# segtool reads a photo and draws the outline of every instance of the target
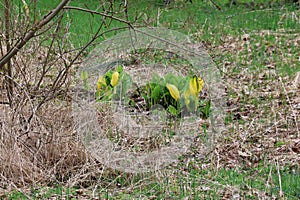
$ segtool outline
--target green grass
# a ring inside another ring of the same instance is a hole
[[[229,35],[239,35],[245,32],[249,32],[261,30],[267,30],[288,29],[299,30],[300,25],[296,19],[290,14],[297,9],[292,5],[288,5],[282,8],[282,5],[265,10],[259,7],[255,10],[252,9],[258,7],[248,7],[244,5],[252,1],[241,1],[240,6],[229,7],[225,4],[229,1],[215,1],[221,6],[222,10],[218,10],[212,5],[206,2],[200,1],[196,1],[192,4],[173,4],[170,6],[162,6],[161,1],[153,0],[148,0],[144,1],[139,1],[129,2],[129,20],[133,22],[136,16],[140,16],[134,24],[145,26],[156,26],[167,27],[188,34],[193,34],[200,31],[203,32],[199,40],[213,43],[220,43],[223,37]],[[89,41],[101,23],[102,17],[98,15],[93,15],[84,12],[73,10],[69,10],[65,16],[66,22],[70,27],[70,32],[69,39],[74,43],[75,47],[79,47]],[[71,1],[70,6],[76,6],[98,11],[103,12],[102,8],[97,1],[88,0],[90,1]],[[57,0],[53,1],[38,1],[37,8],[41,14],[47,13],[50,8],[54,8],[60,1]],[[103,31],[125,25],[116,21],[112,21],[109,27],[103,28]],[[116,33],[109,33],[99,38],[99,42]],[[122,1],[116,1],[117,9]],[[19,0],[15,5],[22,5]],[[265,4],[268,5],[265,1],[261,1]],[[116,16],[123,16],[121,13]],[[106,20],[108,25],[110,20]],[[284,18],[283,14],[287,14]]]
[[[205,198],[220,199],[227,194],[235,191],[244,199],[256,199],[256,192],[269,197],[279,197],[279,180],[281,181],[282,191],[287,199],[300,199],[300,170],[296,169],[292,170],[287,168],[279,170],[280,178],[276,166],[263,166],[246,169],[221,169],[216,171],[215,169],[207,169],[201,170],[194,168],[200,163],[194,163],[184,170],[189,173],[179,170],[171,175],[166,172],[165,176],[158,179],[154,178],[151,174],[147,175],[136,175],[129,178],[121,177],[114,178],[111,180],[113,184],[109,186],[97,189],[95,197],[110,199],[127,199],[140,198],[171,199],[183,199],[187,197],[195,199],[201,199]],[[81,191],[88,193],[89,189],[68,188],[61,186],[47,188],[33,189],[26,195],[33,199],[56,197],[66,199],[76,199],[83,197]],[[26,199],[26,196],[20,192],[15,191],[6,196],[7,199]],[[147,180],[140,183],[141,179]],[[129,190],[124,188],[132,188]]]
[[[246,33],[250,33],[251,37],[251,41],[250,45],[254,52],[252,60],[251,67],[264,69],[265,60],[270,59],[268,54],[262,53],[275,44],[281,43],[281,48],[287,49],[291,48],[293,57],[290,62],[296,62],[299,50],[291,45],[287,47],[285,42],[286,38],[280,38],[270,35],[262,40],[261,36],[254,35],[261,30],[269,30],[273,31],[282,30],[291,30],[292,33],[297,33],[296,30],[300,30],[300,25],[296,19],[291,14],[297,10],[296,6],[290,5],[273,7],[267,10],[260,8],[256,10],[246,7],[242,5],[229,8],[226,4],[227,1],[217,1],[222,8],[221,12],[210,4],[200,1],[196,1],[192,4],[173,6],[168,7],[162,6],[154,0],[147,1],[129,2],[129,11],[130,21],[133,21],[135,16],[143,14],[134,24],[141,25],[167,27],[191,35],[194,39],[208,43],[215,44],[221,44],[225,36],[232,35],[237,37]],[[70,40],[78,47],[88,42],[99,25],[102,17],[78,11],[70,11],[68,15],[70,26]],[[280,73],[291,75],[300,70],[300,65],[292,67],[286,66],[289,64],[280,64],[281,58],[275,53],[271,57],[275,62],[279,62],[278,69]],[[89,1],[84,3],[76,2],[72,2],[71,5],[76,6],[86,6],[91,9],[96,9],[101,10],[95,1]],[[105,31],[110,28],[125,26],[118,21],[112,21],[111,26],[102,30]],[[96,44],[116,33],[107,33],[99,38]],[[255,46],[258,42],[262,43],[260,47]],[[200,32],[200,36],[196,34]],[[218,62],[217,58],[215,61]]]

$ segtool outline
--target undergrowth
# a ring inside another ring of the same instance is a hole
[[[10,199],[45,199],[49,198],[68,199],[101,198],[108,199],[261,199],[269,198],[300,199],[300,170],[299,166],[300,144],[300,95],[300,66],[299,62],[300,40],[299,6],[291,4],[284,4],[279,1],[269,4],[262,0],[253,5],[250,1],[243,1],[235,6],[228,5],[226,1],[215,1],[222,9],[218,9],[208,1],[193,1],[193,4],[178,1],[167,6],[158,1],[149,0],[145,1],[129,2],[129,15],[132,21],[135,16],[141,16],[135,22],[135,26],[150,26],[167,27],[187,34],[204,45],[221,72],[226,89],[224,96],[226,100],[226,111],[225,130],[216,139],[213,150],[204,157],[199,155],[199,140],[195,139],[189,151],[181,157],[179,162],[153,172],[138,174],[127,173],[107,168],[101,163],[93,158],[81,142],[77,140],[70,114],[69,98],[61,98],[46,105],[40,112],[45,113],[41,119],[37,119],[36,124],[25,143],[0,143],[1,198]],[[75,47],[84,44],[88,39],[99,17],[77,12],[70,12],[70,39]],[[4,107],[0,105],[2,110],[0,115],[1,129],[0,133],[10,130],[13,134],[19,124],[8,124],[15,122]],[[101,10],[94,1],[83,2],[75,1],[71,5],[80,6],[86,4],[89,8]],[[38,9],[42,10],[53,4],[42,3]],[[103,35],[95,44],[103,40],[112,35]],[[42,133],[39,139],[34,141],[35,133]],[[121,24],[112,22],[110,27],[117,27]],[[52,140],[47,137],[49,132],[54,133]],[[43,145],[36,144],[37,141],[44,141]],[[10,149],[14,149],[14,154],[10,154]],[[117,7],[122,1],[116,1]],[[90,27],[81,25],[90,23]],[[21,146],[26,145],[25,151]]]

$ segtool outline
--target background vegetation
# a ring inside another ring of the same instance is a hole
[[[85,199],[96,198],[103,199],[262,199],[267,198],[300,199],[300,129],[300,34],[300,13],[298,5],[283,1],[261,1],[240,0],[237,5],[230,5],[226,0],[205,1],[196,0],[191,3],[179,0],[167,5],[158,0],[128,1],[128,6],[124,7],[123,1],[73,1],[50,22],[38,31],[35,37],[26,44],[0,71],[0,110],[0,198],[13,199],[30,198]],[[71,114],[71,105],[73,77],[85,56],[100,42],[131,25],[136,27],[145,26],[167,27],[186,34],[204,45],[218,67],[226,87],[226,130],[216,138],[214,149],[205,157],[199,157],[197,139],[193,144],[191,150],[180,158],[180,162],[157,171],[141,174],[130,174],[107,168],[93,158],[77,138]],[[29,31],[41,18],[62,1],[27,1],[26,5],[21,1],[10,1],[9,30],[5,25],[5,17],[1,18],[1,57]],[[5,1],[1,1],[1,12],[5,14]],[[71,7],[75,6],[86,10],[77,10]],[[29,14],[25,13],[28,4]]]

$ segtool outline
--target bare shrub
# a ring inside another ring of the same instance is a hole
[[[126,6],[121,3],[117,10],[113,9],[114,1],[105,1],[99,2],[99,10],[91,10],[84,8],[67,6],[69,1],[64,0],[54,9],[43,15],[37,8],[38,1],[33,1],[29,4],[13,5],[8,1],[4,0],[2,5],[5,12],[4,20],[0,23],[6,25],[0,31],[5,40],[1,39],[0,56],[0,175],[0,186],[4,191],[30,185],[47,184],[54,182],[69,183],[73,180],[73,184],[84,181],[77,179],[87,176],[82,176],[82,170],[87,168],[92,159],[86,152],[84,146],[78,138],[73,124],[71,110],[71,100],[74,69],[79,66],[81,59],[81,54],[101,36],[118,28],[101,30],[113,20],[117,20],[125,24],[124,29],[130,25],[126,18]],[[88,41],[83,44],[74,44],[69,29],[73,22],[69,16],[69,12],[81,12],[86,15],[95,15],[99,17],[100,24],[98,23],[96,31],[91,28]],[[116,13],[120,15],[115,17]]]

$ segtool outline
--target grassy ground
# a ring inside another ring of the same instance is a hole
[[[31,198],[36,199],[47,198],[68,199],[208,199],[266,199],[270,198],[295,199],[300,199],[300,132],[300,111],[298,107],[300,103],[300,82],[299,78],[300,64],[300,11],[293,5],[283,5],[275,2],[271,7],[262,0],[253,5],[248,1],[241,1],[240,5],[231,7],[224,1],[216,1],[222,10],[218,9],[207,1],[196,1],[192,4],[176,3],[165,7],[159,1],[147,0],[129,4],[129,16],[134,16],[143,13],[142,17],[134,23],[138,25],[156,26],[167,27],[188,34],[194,39],[204,44],[221,72],[226,88],[227,116],[225,132],[217,138],[214,150],[206,158],[197,157],[197,146],[181,157],[179,164],[169,166],[156,172],[143,174],[131,174],[115,171],[111,171],[99,177],[92,177],[83,184],[78,184],[70,186],[61,181],[48,187],[44,186],[37,186],[5,194],[3,198],[12,199]],[[92,24],[101,19],[96,16],[82,15],[76,12],[70,12],[70,40],[79,46],[87,41],[94,30],[93,26],[82,26],[82,24]],[[87,1],[87,5],[91,8],[98,8],[92,1]],[[112,23],[112,27],[118,27],[121,23]],[[75,1],[73,5],[83,5]],[[110,35],[100,38],[99,42]]]

